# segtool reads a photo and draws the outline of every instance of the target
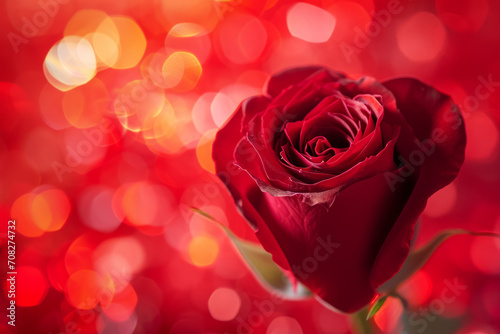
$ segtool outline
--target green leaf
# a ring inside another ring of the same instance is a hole
[[[298,282],[296,290],[290,281],[276,263],[272,259],[272,255],[266,251],[258,244],[240,239],[228,228],[206,212],[198,208],[190,207],[192,211],[202,216],[219,225],[225,232],[239,252],[252,272],[263,285],[270,290],[279,294],[283,297],[290,299],[300,299],[312,297],[313,293],[303,285]]]
[[[386,301],[388,297],[387,295],[384,296],[378,299],[374,302],[370,308],[366,317],[366,320],[368,320],[371,318],[379,311]]]
[[[399,272],[392,278],[377,289],[378,293],[389,293],[395,290],[398,286],[404,282],[420,269],[428,260],[434,252],[444,241],[453,236],[467,234],[473,236],[486,236],[500,238],[500,234],[489,232],[477,232],[460,229],[449,229],[441,232],[425,245],[411,253],[409,255],[403,264]]]

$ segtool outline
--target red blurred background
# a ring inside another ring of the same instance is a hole
[[[243,238],[254,241],[253,233],[236,211],[221,182],[215,176],[210,150],[214,135],[243,98],[261,93],[269,75],[290,66],[320,64],[348,73],[351,77],[373,76],[381,81],[396,76],[413,76],[452,96],[464,114],[468,138],[466,161],[457,180],[431,198],[422,220],[416,244],[421,245],[442,229],[453,227],[500,232],[499,190],[500,56],[500,2],[492,0],[322,0],[302,2],[269,0],[125,0],[116,2],[92,0],[4,0],[1,5],[0,104],[0,197],[2,285],[0,333],[291,333],[352,333],[348,317],[331,312],[314,300],[286,301],[274,297],[257,283],[220,229],[187,209],[192,205],[209,212]],[[373,321],[374,329],[387,333],[425,333],[500,334],[500,241],[491,239],[460,236],[446,242],[431,259],[399,292],[410,302],[406,313],[398,301],[390,299]],[[7,225],[10,218],[16,219],[16,327],[8,326]],[[452,298],[442,298],[450,283],[461,285]]]

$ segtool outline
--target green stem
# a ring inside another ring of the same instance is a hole
[[[376,334],[376,331],[373,330],[371,323],[368,319],[367,321],[366,318],[368,314],[368,310],[369,309],[365,308],[352,315],[351,317],[356,329],[355,329],[358,334]]]

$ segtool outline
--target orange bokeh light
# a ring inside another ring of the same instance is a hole
[[[202,74],[202,67],[196,56],[188,52],[173,52],[165,61],[162,68],[163,76],[166,87],[178,92],[183,92],[188,91],[194,88],[198,82]]]
[[[104,19],[108,18],[108,15],[104,12],[100,10],[90,9],[84,9],[75,13],[68,21],[64,30],[64,35],[69,36],[74,35],[83,37],[96,31],[97,29]]]
[[[215,138],[216,130],[210,130],[205,133],[200,139],[197,146],[196,151],[197,156],[200,166],[209,172],[215,174],[215,165],[212,159],[212,145]]]
[[[192,239],[189,244],[188,250],[190,258],[193,264],[200,267],[204,267],[209,266],[214,263],[216,259],[219,252],[219,246],[215,240],[209,236],[200,235],[202,236],[197,236]]]
[[[103,276],[92,270],[80,270],[70,276],[66,284],[66,296],[69,303],[76,308],[83,310],[89,310],[94,308],[100,304],[105,307],[110,303],[114,295],[114,285],[112,280],[108,276]]]
[[[119,93],[114,103],[114,110],[117,117],[123,127],[130,131],[135,132],[146,131],[152,129],[155,123],[155,119],[161,112],[166,102],[163,90],[156,86],[152,85],[145,80],[136,80],[128,83],[120,89]]]
[[[162,186],[147,182],[138,182],[121,186],[115,193],[113,200],[113,208],[116,215],[125,217],[125,222],[137,227],[152,226],[163,228],[169,222],[173,208],[173,198],[169,190]]]
[[[71,205],[65,193],[57,189],[49,187],[40,187],[29,193],[25,194],[16,199],[11,208],[11,214],[15,219],[19,219],[24,222],[18,226],[18,231],[22,234],[29,237],[38,237],[42,235],[46,232],[51,232],[60,230],[67,220],[71,209]]]
[[[118,69],[127,69],[136,66],[142,58],[146,49],[147,42],[144,34],[141,28],[134,20],[129,17],[123,16],[112,16],[103,20],[97,29],[97,32],[107,37],[99,35],[94,36],[93,40],[97,46],[98,53],[103,61],[113,68]],[[114,52],[117,48],[120,54],[116,56]],[[105,42],[111,40],[114,44],[109,44]]]

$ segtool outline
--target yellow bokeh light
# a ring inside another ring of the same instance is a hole
[[[118,60],[120,55],[120,51],[119,46],[116,41],[109,35],[99,32],[97,32],[86,36],[92,43],[99,65],[106,67],[112,67],[116,64]]]
[[[155,137],[171,137],[175,133],[176,129],[176,118],[174,110],[172,105],[169,102],[165,104],[161,114],[156,120],[154,130]]]
[[[85,9],[79,11],[72,16],[66,25],[64,32],[64,36],[69,36],[74,35],[83,37],[96,31],[99,26],[108,16],[105,12],[99,10],[89,9]]]
[[[129,17],[121,16],[113,16],[103,20],[95,32],[106,36],[114,42],[115,46],[104,45],[105,40],[101,36],[98,44],[99,56],[109,60],[109,58],[114,59],[113,49],[118,47],[119,54],[115,62],[110,67],[117,69],[128,69],[136,66],[142,58],[146,49],[147,42],[144,33],[137,23]]]
[[[206,62],[210,55],[212,50],[212,45],[211,38],[205,28],[197,24],[191,23],[179,23],[170,29],[165,41],[165,51],[169,54],[178,51],[188,52],[196,56],[197,60],[202,64]]]
[[[216,241],[212,238],[208,236],[196,236],[190,241],[189,246],[189,255],[191,260],[193,264],[200,267],[204,267],[213,264],[217,257],[219,252],[219,247]]]
[[[84,84],[91,80],[96,75],[96,60],[94,51],[91,44],[85,39],[77,36],[67,36],[53,46],[49,51],[44,62],[44,70],[47,80],[57,88],[61,90],[65,91]]]
[[[146,144],[151,151],[157,154],[174,154],[186,149],[198,140],[200,135],[194,126],[191,113],[192,105],[193,101],[181,96],[173,95],[169,95],[169,102],[161,113],[155,120],[154,136],[149,135],[144,137]],[[144,136],[147,133],[143,132]]]
[[[166,102],[163,90],[156,86],[152,85],[145,80],[135,80],[125,85],[120,91],[115,101],[114,106],[115,113],[122,126],[132,132],[148,131],[154,127],[155,118],[161,113]]]
[[[176,131],[176,118],[173,107],[169,101],[165,99],[165,102],[161,111],[154,119],[154,123],[151,129],[143,131],[143,135],[145,139],[154,139],[163,137],[168,138],[172,137]]]
[[[168,35],[174,37],[180,38],[185,37],[192,37],[197,35],[204,34],[206,33],[205,29],[201,26],[197,24],[193,23],[189,23],[183,22],[185,23],[181,23],[177,24],[170,30]]]
[[[195,87],[199,80],[202,73],[202,67],[196,56],[188,52],[175,52],[170,55],[164,63],[162,69],[166,88],[170,88],[176,91],[181,92],[189,91]]]
[[[111,67],[115,65],[120,55],[120,34],[117,27],[109,16],[104,12],[97,10],[81,10],[72,17],[66,26],[65,31],[65,36],[74,35],[85,37],[91,44],[95,53],[98,67],[101,68]]]
[[[55,88],[62,92],[64,92],[68,91],[72,89],[77,86],[71,85],[67,85],[61,82],[52,75],[49,71],[47,65],[47,61],[44,61],[43,66],[43,71],[46,78],[49,84]]]

